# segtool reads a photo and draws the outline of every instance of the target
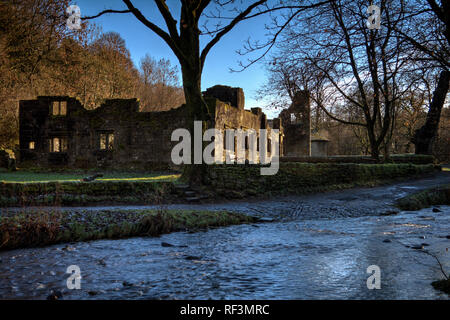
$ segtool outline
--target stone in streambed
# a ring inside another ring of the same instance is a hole
[[[201,260],[201,258],[196,256],[186,256],[185,259],[188,260]]]
[[[163,242],[161,244],[162,247],[173,247],[175,246],[169,243]]]
[[[389,210],[380,214],[383,216],[397,215],[400,212],[396,210]]]
[[[63,297],[62,293],[60,292],[62,291],[55,290],[51,290],[51,291],[50,295],[47,296],[47,300],[61,300]]]

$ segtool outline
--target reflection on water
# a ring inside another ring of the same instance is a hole
[[[431,208],[412,213],[403,213],[393,216],[374,216],[309,219],[297,217],[289,220],[262,224],[235,226],[196,233],[175,233],[156,238],[137,238],[121,240],[105,240],[12,251],[0,253],[0,297],[9,299],[32,298],[44,299],[52,289],[63,291],[64,299],[326,299],[448,299],[447,295],[435,291],[430,284],[434,280],[442,278],[437,263],[429,256],[410,247],[426,244],[425,248],[437,254],[446,269],[450,270],[449,254],[446,250],[449,246],[450,207],[440,207],[443,212],[433,213]],[[80,265],[82,275],[81,290],[67,290],[65,269],[70,265]],[[381,268],[381,290],[367,290],[367,266],[376,264]],[[174,247],[162,247],[161,242],[171,243]]]

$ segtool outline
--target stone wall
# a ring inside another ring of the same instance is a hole
[[[284,141],[283,145],[284,151],[284,156],[290,157],[311,156],[311,135],[310,130],[311,126],[310,119],[310,110],[309,93],[306,91],[298,91],[296,94],[290,107],[280,113],[280,118],[282,121],[282,125],[284,129]]]
[[[283,128],[279,119],[268,120],[261,108],[253,108],[249,110],[244,109],[244,94],[241,88],[234,88],[223,86],[216,86],[207,90],[204,94],[210,109],[215,111],[215,118],[214,127],[219,130],[225,135],[225,130],[229,129],[238,130],[242,130],[248,132],[253,129],[256,135],[255,138],[259,140],[260,135],[259,133],[261,129],[267,130],[267,144],[272,144],[271,135],[272,129],[276,129],[280,130],[279,138],[282,143]],[[249,138],[245,138],[246,140],[242,142],[245,152],[244,156],[246,160],[251,159],[249,155],[251,147],[249,144]],[[258,141],[256,144],[256,161],[260,161],[260,145]],[[270,159],[273,154],[271,146],[267,146],[267,157]],[[225,161],[225,150],[222,156],[216,155],[216,161]],[[232,100],[231,104],[223,102],[221,99],[228,100]],[[225,138],[221,143],[225,145]],[[238,143],[236,138],[234,144]]]
[[[40,97],[36,100],[20,101],[20,146],[22,163],[30,162],[42,166],[55,166],[60,165],[80,167],[118,167],[125,166],[129,168],[138,167],[154,167],[161,163],[167,163],[174,143],[170,139],[172,131],[181,127],[186,127],[185,120],[186,108],[182,107],[163,112],[139,112],[139,102],[135,99],[122,99],[108,100],[95,110],[86,110],[77,99],[67,97]],[[53,115],[51,107],[54,101],[62,101],[67,103],[67,111],[65,115]],[[108,137],[112,143],[112,148],[101,146],[101,137]],[[55,138],[60,139],[60,151],[52,149],[52,144]]]
[[[314,157],[327,157],[328,155],[328,145],[329,141],[325,140],[312,140],[311,143],[311,156]]]
[[[433,164],[420,165],[406,164],[392,164],[318,163],[281,162],[277,175],[269,175],[261,176],[260,171],[260,165],[217,165],[209,166],[207,182],[211,185],[210,187],[217,195],[227,198],[245,198],[251,196],[265,196],[285,194],[300,194],[358,186],[372,185],[394,179],[419,176],[437,171]]]
[[[187,111],[184,105],[178,108],[160,112],[139,112],[139,102],[135,99],[115,99],[107,100],[99,107],[93,110],[86,110],[77,99],[66,96],[42,96],[35,100],[20,100],[20,150],[22,166],[30,165],[45,166],[63,166],[87,168],[94,167],[165,169],[172,165],[171,152],[176,142],[171,141],[172,132],[179,128],[189,128]],[[260,108],[244,109],[244,94],[241,88],[234,88],[223,86],[215,86],[204,93],[206,101],[215,114],[215,118],[211,125],[220,130],[229,129],[254,129],[257,133],[261,129],[270,129],[269,122]],[[281,120],[271,121],[276,128],[281,128]]]

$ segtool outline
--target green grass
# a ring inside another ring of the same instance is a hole
[[[67,173],[67,171],[45,173],[33,170],[22,171],[0,174],[0,207],[47,206],[80,206],[106,204],[148,204],[171,203],[183,201],[183,192],[176,188],[176,184],[181,182],[177,173],[153,173],[149,174],[120,172],[106,172],[104,178],[91,182],[80,182],[80,178],[88,176],[94,173],[73,172]],[[318,192],[361,186],[370,186],[410,177],[416,177],[434,172],[437,168],[432,164],[423,165],[403,164],[303,163],[296,162],[292,163],[280,163],[280,168],[277,174],[272,176],[261,176],[259,165],[212,165],[204,175],[201,193],[212,199],[232,199],[259,196],[265,197],[269,196]]]
[[[14,214],[7,216],[0,216],[0,250],[6,250],[27,247],[33,247],[68,242],[104,239],[115,239],[142,236],[156,236],[166,233],[178,231],[194,231],[207,228],[257,222],[258,218],[227,211],[166,210],[160,208],[155,210],[143,210],[89,211],[85,210],[60,212],[56,211],[26,211],[19,214]]]
[[[71,173],[61,172],[57,173],[47,172],[35,172],[23,170],[12,172],[0,171],[0,182],[11,183],[25,183],[48,182],[56,181],[61,182],[75,182],[94,174],[92,173],[87,173],[79,172]],[[98,181],[175,181],[179,178],[180,174],[162,173],[149,173],[127,172],[106,172],[102,178],[95,179]]]

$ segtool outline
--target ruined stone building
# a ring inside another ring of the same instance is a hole
[[[93,167],[155,168],[161,164],[171,164],[171,150],[177,142],[170,141],[174,129],[191,127],[187,124],[187,111],[184,105],[168,111],[154,112],[140,112],[138,99],[115,99],[107,100],[99,107],[93,110],[86,110],[76,98],[65,96],[41,96],[34,100],[20,100],[19,116],[20,120],[20,160],[23,165],[54,166],[59,165],[84,168]],[[254,130],[258,133],[260,129],[280,129],[280,153],[283,154],[284,142],[283,124],[280,119],[269,120],[260,108],[244,109],[244,93],[242,89],[223,86],[216,86],[204,91],[204,97],[215,116],[212,126],[220,130],[233,129]],[[308,142],[301,148],[310,148]],[[249,148],[246,140],[245,149]],[[270,157],[272,150],[267,150]]]
[[[308,91],[298,91],[295,95],[291,104],[290,107],[282,111],[279,116],[284,130],[283,153],[283,157],[302,157],[307,156],[320,157],[324,157],[328,156],[328,140],[325,138],[316,134],[311,137],[311,116],[310,99]]]

